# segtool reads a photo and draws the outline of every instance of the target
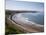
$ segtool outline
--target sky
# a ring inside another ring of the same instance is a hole
[[[6,9],[13,10],[27,10],[38,11],[44,11],[44,3],[36,2],[32,2],[22,1],[10,0],[6,0]]]

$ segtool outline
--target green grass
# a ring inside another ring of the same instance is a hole
[[[6,18],[10,15],[8,14],[9,13],[5,14],[5,35],[12,34],[18,34],[25,33],[23,31],[19,30],[15,27],[15,30],[14,28],[9,26],[7,22],[7,19]]]

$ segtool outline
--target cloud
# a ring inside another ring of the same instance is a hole
[[[35,2],[26,2],[20,1],[14,2],[17,0],[7,0],[6,3],[6,9],[15,10],[28,10],[39,11],[43,11],[44,9],[44,8],[43,4]]]
[[[44,0],[16,0],[17,1],[23,1],[34,2],[44,2]],[[15,1],[15,0],[14,0],[14,1]]]

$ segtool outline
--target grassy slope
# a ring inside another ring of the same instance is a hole
[[[14,27],[10,27],[7,22],[7,19],[6,18],[10,15],[12,14],[8,12],[6,12],[5,15],[5,33],[6,35],[9,34],[18,34],[23,33],[23,32],[13,28]]]

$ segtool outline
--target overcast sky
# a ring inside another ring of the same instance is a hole
[[[6,9],[15,10],[28,10],[39,11],[43,11],[44,7],[44,4],[42,3],[36,2],[32,2],[20,1],[10,0],[6,0]]]

